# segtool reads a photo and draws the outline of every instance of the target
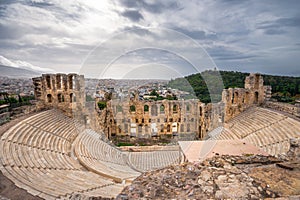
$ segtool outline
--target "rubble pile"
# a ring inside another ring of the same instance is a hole
[[[291,149],[287,155],[278,157],[255,155],[231,156],[226,155],[213,157],[202,162],[190,163],[186,163],[178,165],[174,165],[163,169],[145,173],[138,177],[131,185],[126,187],[116,199],[206,199],[210,198],[215,199],[254,199],[284,197],[294,199],[300,198],[300,193],[299,140],[291,140]]]

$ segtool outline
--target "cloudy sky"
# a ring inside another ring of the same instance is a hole
[[[216,67],[222,70],[231,70],[300,76],[300,0],[277,0],[253,0],[205,0],[201,1],[149,0],[100,0],[0,0],[0,64],[14,63],[10,66],[21,64],[34,69],[41,68],[45,71],[68,72],[79,72],[90,76],[120,78],[124,77],[131,78],[137,77],[162,78],[181,76]]]

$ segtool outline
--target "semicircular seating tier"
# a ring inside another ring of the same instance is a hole
[[[100,139],[100,135],[92,130],[87,130],[78,136],[75,142],[75,154],[81,164],[90,170],[96,173],[106,177],[111,178],[117,182],[121,183],[125,181],[126,182],[130,182],[141,174],[132,168],[127,164],[127,159],[126,155],[119,150],[109,144],[105,142]]]
[[[155,170],[160,169],[173,164],[178,163],[180,162],[180,158],[181,156],[179,151],[177,150],[161,150],[159,151],[139,152],[130,152],[128,158],[129,163],[132,167],[138,171],[143,172]]]
[[[276,155],[285,153],[289,150],[290,146],[290,138],[300,138],[300,121],[289,117],[279,112],[264,108],[258,107],[252,107],[225,123],[223,128],[220,134],[215,134],[214,139],[222,140],[233,139],[242,139],[262,149],[268,153],[272,155]]]
[[[107,198],[111,198],[120,193],[127,183],[141,174],[137,169],[152,169],[143,166],[139,163],[135,165],[129,162],[128,152],[123,152],[102,140],[99,133],[85,128],[75,120],[68,117],[58,110],[48,110],[37,114],[22,121],[12,127],[2,135],[0,142],[0,169],[4,175],[14,182],[17,186],[26,190],[33,195],[46,199],[61,199],[68,198],[70,195],[79,193],[88,196],[99,196]],[[160,162],[162,158],[157,154],[156,158],[152,162]],[[172,152],[169,159],[175,159],[175,154]],[[164,161],[164,166],[172,163]]]
[[[67,198],[74,193],[78,193],[91,196],[115,197],[116,194],[120,193],[124,186],[120,184],[116,184],[113,180],[99,175],[85,169],[76,159],[72,154],[71,148],[74,140],[83,129],[83,127],[75,121],[65,116],[61,112],[54,110],[50,110],[37,114],[22,121],[12,127],[2,135],[0,142],[0,168],[3,174],[15,183],[17,186],[26,190],[33,195],[46,199],[52,199]]]

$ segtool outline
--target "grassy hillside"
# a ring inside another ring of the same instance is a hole
[[[211,101],[211,96],[214,98],[214,102],[221,100],[221,96],[222,88],[219,83],[219,74],[221,75],[224,86],[224,88],[244,88],[244,83],[245,77],[249,75],[249,73],[236,72],[230,71],[209,71],[205,71],[201,73],[190,75],[183,78],[179,78],[172,80],[167,85],[172,88],[176,88],[180,90],[189,92],[193,94],[203,102],[207,103]],[[294,103],[295,99],[300,97],[300,86],[299,88],[300,81],[300,77],[277,76],[269,75],[263,75],[264,81],[264,85],[272,85],[272,97],[279,101],[284,102]],[[209,80],[211,92],[209,93],[208,89],[204,80]],[[214,94],[210,96],[209,94]]]

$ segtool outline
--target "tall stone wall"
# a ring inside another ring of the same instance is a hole
[[[271,95],[271,87],[263,85],[263,77],[259,74],[250,74],[245,81],[245,88],[230,88],[222,91],[222,102],[215,104],[205,104],[196,99],[190,100],[160,100],[162,101],[139,100],[137,95],[126,100],[114,98],[114,94],[109,95],[112,100],[106,100],[106,108],[100,111],[96,103],[95,106],[97,111],[96,118],[85,107],[85,94],[84,79],[83,75],[71,74],[44,74],[40,77],[33,78],[35,96],[38,101],[37,106],[40,108],[56,108],[62,110],[69,116],[78,116],[82,118],[86,124],[91,128],[103,131],[108,138],[116,136],[127,136],[141,138],[149,138],[164,135],[183,136],[188,135],[200,139],[205,138],[208,132],[242,112],[250,106],[263,104]]]
[[[139,100],[135,98],[127,101],[111,100],[107,101],[107,107],[102,110],[98,110],[98,119],[101,129],[106,135],[109,138],[116,136],[127,136],[139,138],[149,138],[164,135],[170,135],[183,137],[188,136],[192,139],[197,138],[202,139],[206,137],[207,132],[222,124],[222,116],[223,108],[218,104],[215,105],[211,104],[206,105],[195,99],[191,100],[171,100],[153,101]]]
[[[44,74],[40,77],[32,78],[34,86],[35,97],[38,102],[37,106],[40,108],[56,108],[64,111],[67,115],[72,116],[84,112],[85,101],[84,80],[84,76],[76,74]]]
[[[244,88],[234,88],[224,89],[222,95],[222,100],[225,105],[225,122],[236,116],[252,105],[262,105],[265,101],[265,100],[270,98],[271,94],[271,86],[264,86],[263,81],[263,77],[259,74],[251,74],[245,78],[245,84]]]

